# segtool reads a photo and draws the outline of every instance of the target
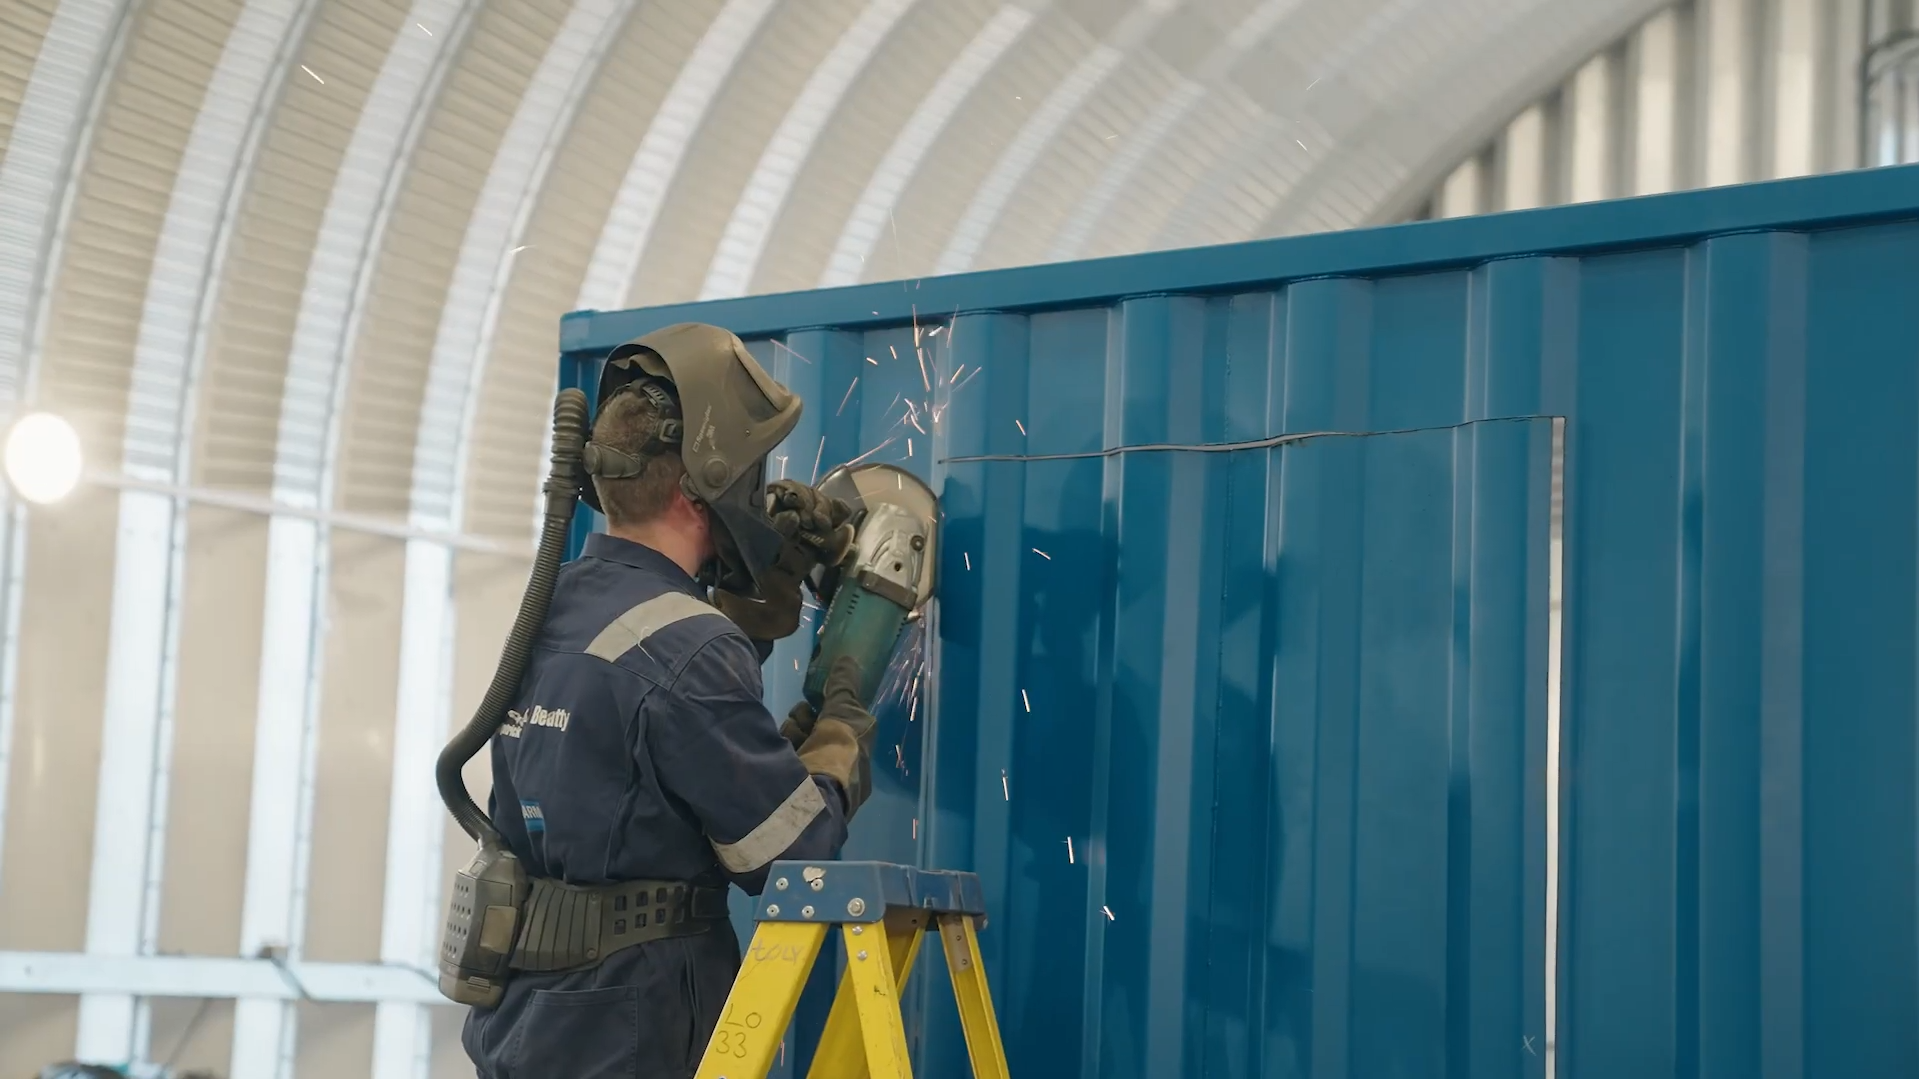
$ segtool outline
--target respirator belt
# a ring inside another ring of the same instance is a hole
[[[729,916],[723,889],[695,887],[680,881],[640,880],[593,886],[570,885],[556,880],[535,878],[522,914],[522,927],[509,964],[514,971],[553,972],[595,967],[620,950],[650,941],[697,934]]]

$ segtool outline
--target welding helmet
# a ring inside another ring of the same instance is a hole
[[[661,329],[614,348],[600,373],[595,414],[619,393],[638,392],[652,398],[664,419],[654,439],[638,457],[588,441],[581,460],[588,475],[614,480],[639,476],[647,456],[676,449],[686,470],[680,485],[688,498],[707,507],[720,563],[719,585],[743,594],[758,594],[761,575],[776,559],[784,539],[767,518],[765,456],[788,436],[800,418],[802,401],[762,369],[737,336],[718,326],[686,322]],[[581,498],[599,512],[598,493],[590,480],[582,486]]]

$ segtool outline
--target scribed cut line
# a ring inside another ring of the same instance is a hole
[[[1452,424],[1373,431],[1320,431],[1278,435],[1256,440],[1220,443],[1159,443],[1112,447],[1093,451],[1047,454],[1001,454],[942,457],[941,464],[1004,461],[1019,462],[1107,458],[1133,453],[1162,452],[1199,452],[1218,453],[1268,449],[1304,441],[1332,438],[1364,438],[1450,431],[1489,424],[1529,422],[1543,420],[1564,420],[1564,416],[1552,414],[1533,414],[1473,419]]]

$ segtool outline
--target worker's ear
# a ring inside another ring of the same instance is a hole
[[[709,508],[691,492],[688,482],[683,475],[673,494],[668,513],[683,525],[696,525],[702,528],[710,529]]]

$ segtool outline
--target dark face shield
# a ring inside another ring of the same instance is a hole
[[[754,596],[759,595],[759,577],[778,555],[784,540],[767,518],[765,502],[764,466],[762,462],[752,467],[718,498],[707,502],[716,553],[720,564],[719,585],[739,594]]]
[[[680,452],[686,471],[683,487],[692,498],[708,507],[715,548],[729,590],[758,596],[760,577],[778,556],[782,540],[766,515],[764,464],[766,454],[788,436],[800,417],[801,401],[760,367],[736,336],[716,326],[688,322],[661,329],[614,349],[601,373],[601,401],[621,385],[648,376],[671,383],[682,423]]]

